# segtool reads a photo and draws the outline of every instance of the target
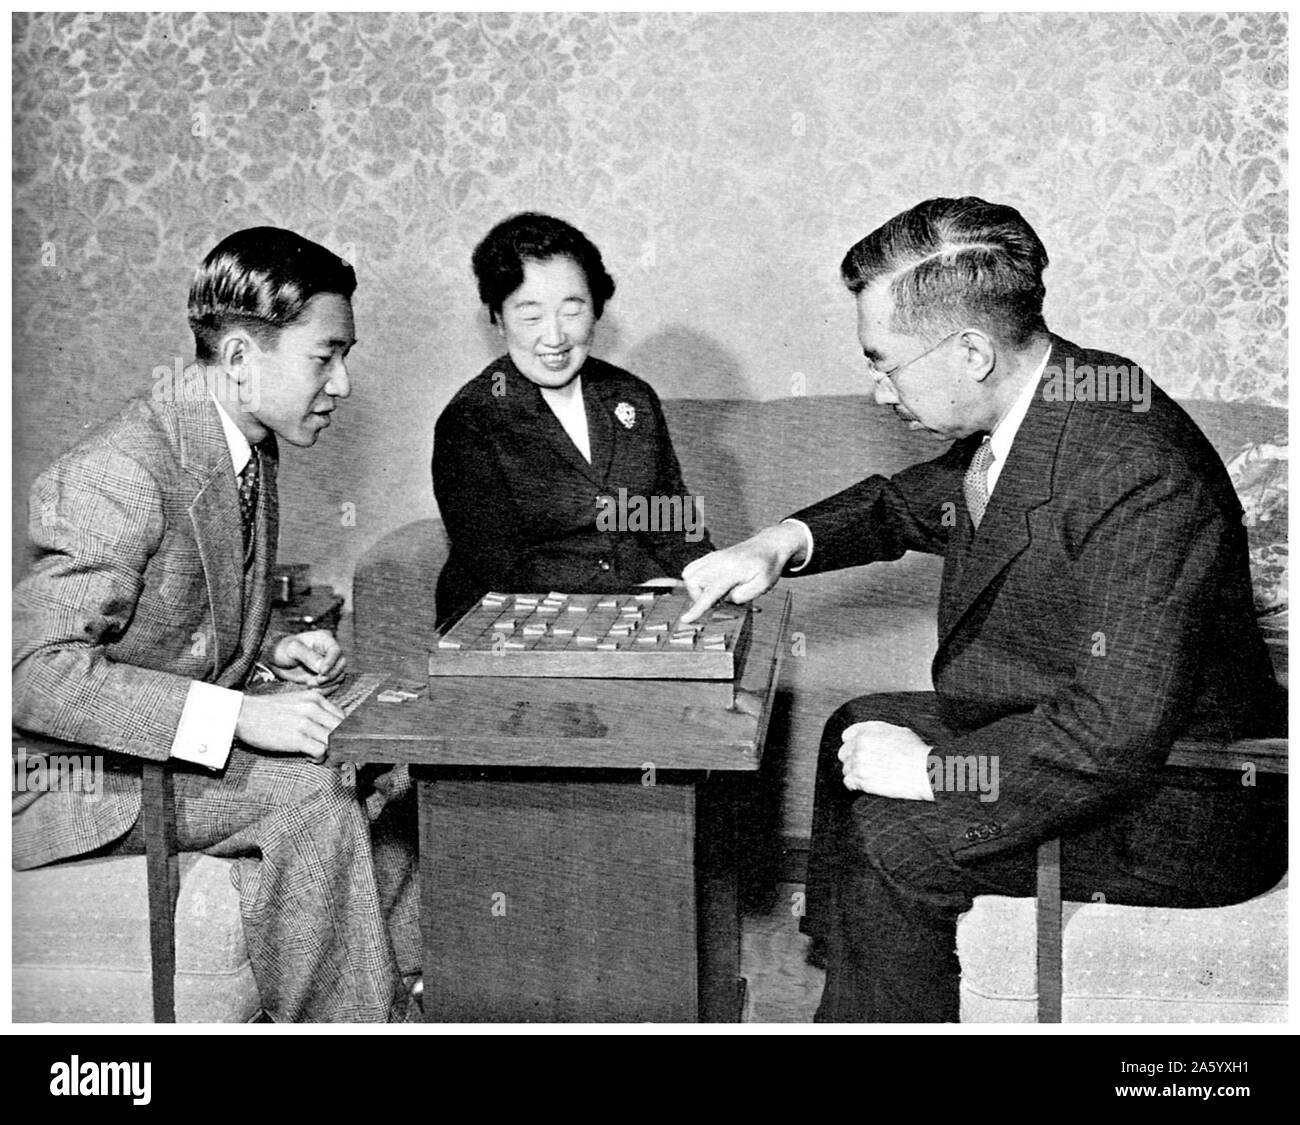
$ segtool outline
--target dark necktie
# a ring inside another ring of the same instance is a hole
[[[254,445],[249,462],[238,475],[238,487],[245,554],[247,555],[252,546],[260,482],[260,454],[258,448]]]
[[[971,461],[966,472],[963,483],[966,502],[973,525],[977,530],[983,518],[989,502],[988,471],[994,459],[989,437],[986,435]]]

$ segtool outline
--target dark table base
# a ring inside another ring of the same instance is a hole
[[[419,785],[426,1020],[447,1022],[736,1022],[740,1015],[744,987],[739,979],[740,931],[737,907],[736,820],[726,775],[695,773],[657,774],[608,770],[578,780],[571,771],[415,767]]]

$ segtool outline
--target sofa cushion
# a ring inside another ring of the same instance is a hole
[[[13,937],[12,1018],[14,1022],[149,1022],[153,1019],[146,866],[143,855],[83,860],[13,874]],[[176,1016],[183,1023],[248,1022],[259,1010],[259,997],[245,945],[237,893],[231,881],[232,861],[187,853],[180,858],[180,891],[176,909]]]
[[[1287,882],[1285,878],[1273,891],[1237,905],[1198,909],[1120,906],[1106,903],[1065,903],[1063,910],[1063,1022],[1285,1022],[1287,1018]],[[1034,1023],[1037,1017],[1035,899],[982,895],[958,925],[958,952],[962,967],[961,1021]]]

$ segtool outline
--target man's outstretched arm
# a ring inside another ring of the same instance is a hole
[[[737,603],[749,602],[773,587],[782,575],[793,568],[808,574],[900,558],[908,550],[940,554],[946,546],[948,533],[964,506],[960,503],[963,473],[970,454],[967,441],[956,443],[939,458],[906,469],[891,478],[871,476],[740,543],[693,561],[682,574],[694,602],[681,621],[693,622],[724,596]]]

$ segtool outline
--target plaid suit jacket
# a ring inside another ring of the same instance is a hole
[[[240,688],[264,645],[270,610],[269,572],[274,562],[278,526],[275,439],[264,442],[253,560],[245,571],[236,477],[216,407],[201,384],[188,383],[167,403],[139,398],[51,466],[32,486],[28,529],[38,557],[13,594],[13,720],[21,730],[71,743],[67,753],[110,751],[102,795],[94,796],[62,791],[18,794],[14,804],[14,866],[22,869],[85,853],[119,838],[135,823],[141,808],[141,773],[131,758],[167,759],[192,680]]]
[[[945,556],[938,614],[938,648],[932,671],[942,717],[959,734],[933,754],[998,757],[1000,800],[982,803],[977,792],[935,792],[955,856],[963,861],[1030,844],[1138,803],[1157,783],[1156,774],[1176,738],[1186,734],[1229,738],[1282,733],[1285,707],[1254,618],[1243,512],[1219,456],[1182,408],[1153,386],[1149,411],[1134,411],[1130,402],[1072,401],[1039,393],[1022,422],[978,531],[972,529],[961,484],[981,435],[955,442],[942,456],[888,478],[871,477],[797,514],[813,531],[814,550],[808,573],[899,557],[909,549]],[[1099,366],[1137,368],[1119,356],[1086,350],[1053,336],[1048,372]],[[1178,827],[1159,826],[1173,847],[1187,848]]]

